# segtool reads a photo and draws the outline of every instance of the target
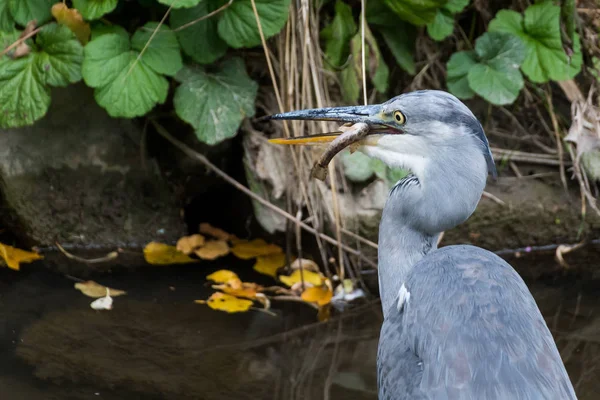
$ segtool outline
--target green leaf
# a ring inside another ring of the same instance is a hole
[[[441,41],[451,35],[454,29],[454,18],[447,11],[440,9],[437,13],[434,20],[431,23],[427,24],[427,32],[431,38],[437,41]]]
[[[108,25],[98,22],[94,22],[92,28],[91,36],[90,40],[94,40],[96,38],[102,35],[112,33],[118,34],[122,36],[127,40],[129,37],[129,33],[122,26],[118,25]]]
[[[360,91],[361,85],[353,63],[349,63],[339,74],[340,86],[342,96],[344,100],[349,103],[356,103],[360,95]]]
[[[474,51],[462,51],[453,54],[447,64],[447,84],[449,91],[459,98],[462,99],[470,99],[476,94],[469,85],[467,75],[472,67],[477,64],[476,56]]]
[[[158,0],[159,3],[169,6],[172,6],[173,9],[178,9],[195,7],[196,6],[200,3],[207,0]]]
[[[153,69],[156,73],[173,76],[182,68],[183,64],[178,42],[176,37],[169,27],[163,24],[151,40],[143,53],[142,58],[146,65]],[[150,39],[158,25],[156,22],[150,22],[138,29],[132,37],[132,48],[141,52]]]
[[[168,92],[168,81],[147,65],[143,59],[137,60],[139,53],[130,49],[129,39],[118,33],[107,33],[97,37],[86,45],[84,62],[82,68],[83,77],[87,85],[95,88],[95,97],[98,104],[105,108],[110,116],[131,118],[144,115],[148,112],[158,103],[164,103]]]
[[[371,79],[376,89],[381,93],[386,93],[388,86],[389,70],[382,56],[378,46],[377,41],[370,30],[368,24],[365,27],[365,44],[366,48],[365,55],[366,60],[367,74]],[[351,50],[353,61],[355,65],[355,69],[360,76],[362,76],[362,46],[361,33],[357,33],[351,41]]]
[[[198,66],[186,66],[177,74],[176,79],[182,83],[175,91],[174,104],[176,112],[179,117],[193,126],[200,141],[213,145],[236,135],[238,129],[243,119],[254,115],[255,109],[255,100],[259,86],[247,75],[243,60],[239,58],[233,58],[223,62],[219,67],[218,72],[210,73]]]
[[[14,21],[10,13],[8,1],[4,0],[0,0],[0,31],[9,32],[14,29]]]
[[[576,8],[576,4],[575,0],[562,0],[561,14],[562,18],[565,24],[565,28],[567,35],[572,42],[576,41],[575,36],[576,32],[575,28]]]
[[[331,65],[338,67],[344,64],[347,60],[349,53],[349,45],[350,39],[354,36],[357,31],[357,27],[353,17],[351,7],[346,4],[342,1],[338,0],[335,6],[335,16],[332,22],[321,31],[321,38],[325,40],[325,53]]]
[[[226,53],[228,46],[226,42],[222,40],[217,31],[218,21],[217,17],[212,17],[196,22],[192,25],[176,32],[176,35],[184,52],[196,62],[202,64],[208,64],[213,62],[220,58]],[[171,26],[176,29],[186,24],[205,16],[217,8],[215,2],[208,0],[203,0],[196,7],[189,9],[172,10],[170,18]]]
[[[371,166],[371,158],[363,153],[359,152],[349,153],[351,152],[345,149],[340,155],[345,176],[351,181],[356,182],[364,182],[373,176],[374,172]]]
[[[37,68],[35,56],[31,54],[25,57],[13,60],[5,56],[0,61],[0,128],[20,127],[33,124],[37,120],[45,115],[50,104],[50,90],[44,84],[39,68]]]
[[[447,3],[447,0],[384,0],[385,4],[403,20],[417,26],[422,26],[432,22],[435,18],[437,11]]]
[[[469,3],[469,0],[449,0],[445,5],[443,8],[447,10],[452,14],[457,14],[461,12],[466,8]]]
[[[528,7],[524,14],[524,18],[519,14],[513,11],[503,10],[499,12],[489,26],[490,32],[506,32],[520,37],[526,45],[527,55],[521,67],[523,71],[533,82],[542,83],[551,80],[559,81],[573,78],[581,70],[581,54],[579,38],[575,35],[574,48],[574,55],[570,61],[562,47],[560,28],[560,7],[556,6],[549,2],[544,2]]]
[[[73,8],[78,9],[85,20],[94,20],[98,19],[111,12],[115,9],[118,3],[118,0],[73,0]]]
[[[261,41],[251,0],[236,0],[226,9],[222,12],[221,17],[218,23],[218,30],[220,37],[226,41],[232,48],[251,47],[259,45]],[[266,40],[279,32],[283,27],[288,19],[290,0],[254,0],[260,20],[263,33]]]
[[[469,85],[475,92],[493,104],[500,105],[510,104],[515,101],[524,84],[519,68],[525,57],[526,51],[525,46],[520,39],[512,35],[498,32],[488,32],[481,36],[476,43],[475,50],[480,59],[480,63],[470,68],[467,76]]]
[[[400,67],[411,75],[415,74],[414,50],[416,41],[416,31],[412,25],[398,21],[395,27],[382,27],[378,29],[389,49]]]
[[[45,83],[49,85],[62,87],[72,83],[78,82],[82,78],[81,69],[83,58],[83,47],[69,28],[55,23],[51,23],[43,27],[36,38],[36,43],[40,51],[35,53],[36,64],[40,70],[40,75]]]
[[[56,0],[3,0],[8,2],[11,15],[18,24],[25,26],[29,21],[36,20],[38,26],[50,20],[51,16],[51,7]]]

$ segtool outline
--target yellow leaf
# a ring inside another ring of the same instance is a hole
[[[107,288],[110,292],[110,296],[115,297],[127,294],[125,291],[111,288],[108,288],[93,281],[86,281],[84,282],[79,282],[74,285],[75,289],[79,290],[85,295],[89,297],[96,298],[104,297],[108,295]]]
[[[155,242],[149,242],[144,249],[144,256],[147,263],[155,265],[162,265],[181,264],[197,262],[199,261],[189,257],[176,249],[176,247],[161,243]]]
[[[195,303],[202,304],[207,304],[211,308],[215,310],[224,311],[229,313],[242,312],[246,312],[252,307],[253,303],[252,301],[244,299],[240,299],[234,296],[219,292],[217,292],[212,294],[208,300],[195,300]]]
[[[62,2],[52,5],[51,12],[53,16],[59,24],[67,26],[75,35],[80,42],[84,45],[88,43],[91,33],[90,25],[84,21],[83,17],[77,9],[69,9],[67,5]]]
[[[214,237],[220,240],[226,241],[230,240],[230,239],[233,235],[230,234],[219,228],[214,227],[211,225],[207,223],[202,223],[199,225],[199,229],[200,233]]]
[[[316,272],[320,272],[319,271],[318,265],[313,261],[308,259],[300,259],[300,258],[295,260],[291,263],[290,267],[292,270],[297,269],[301,269],[308,270]]]
[[[220,240],[211,240],[206,242],[203,246],[195,250],[195,254],[199,257],[203,259],[209,260],[213,260],[217,258],[228,254],[230,250],[227,242]]]
[[[324,285],[319,287],[312,287],[308,288],[302,293],[301,297],[304,301],[318,304],[320,306],[324,305],[329,304],[333,295],[332,291],[326,286]]]
[[[239,241],[235,243],[231,250],[234,255],[239,258],[244,259],[249,259],[254,258],[260,256],[264,256],[272,254],[283,253],[282,249],[278,246],[273,244],[268,244],[262,239],[257,239],[250,241]]]
[[[314,286],[319,286],[323,284],[325,280],[325,278],[322,274],[307,270],[303,271],[299,270],[295,270],[291,275],[287,276],[283,275],[278,278],[285,284],[290,287],[296,283],[304,281],[313,285]]]
[[[194,234],[190,236],[185,236],[179,239],[176,245],[176,249],[187,255],[191,254],[193,252],[198,248],[203,246],[205,242],[204,236],[198,234]]]
[[[238,285],[236,284],[240,281],[233,279],[224,284],[211,286],[215,289],[220,290],[224,293],[239,297],[244,297],[250,299],[255,299],[260,291],[263,290],[263,287],[259,285],[254,283],[240,282],[242,284]]]
[[[286,258],[284,253],[279,253],[262,256],[258,256],[254,265],[254,270],[262,274],[271,276],[275,278],[277,277],[276,273],[279,268],[285,266],[286,262]]]
[[[11,246],[0,243],[0,256],[5,262],[8,267],[14,270],[20,270],[20,263],[29,263],[36,260],[43,259],[43,256],[39,255],[38,253],[25,251]]]
[[[211,274],[206,277],[209,280],[211,280],[217,283],[226,283],[233,280],[239,280],[239,279],[238,275],[233,272],[229,270],[219,270]]]

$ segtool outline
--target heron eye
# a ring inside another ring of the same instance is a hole
[[[404,124],[405,122],[405,117],[402,112],[398,111],[395,111],[394,114],[394,118],[396,122],[400,124]]]

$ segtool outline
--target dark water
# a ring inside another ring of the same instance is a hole
[[[194,304],[192,300],[206,298],[212,291],[203,280],[206,275],[224,265],[143,268],[88,278],[111,287],[127,290],[129,295],[115,298],[114,310],[106,312],[93,311],[88,305],[92,300],[73,288],[74,281],[62,275],[45,270],[42,264],[33,264],[18,272],[0,269],[0,396],[1,400],[108,399],[220,399],[376,399],[376,352],[381,316],[378,302],[367,303],[326,323],[317,324],[314,310],[301,304],[274,302],[272,306],[277,316],[259,312],[230,315],[210,310],[205,306]],[[600,299],[592,281],[574,277],[532,282],[530,287],[554,335],[580,399],[597,399],[600,392]]]

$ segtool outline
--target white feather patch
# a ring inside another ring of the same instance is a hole
[[[409,293],[406,287],[403,283],[399,291],[399,294],[397,308],[399,312],[402,311],[403,307],[407,304],[408,304],[410,297],[410,291]]]

